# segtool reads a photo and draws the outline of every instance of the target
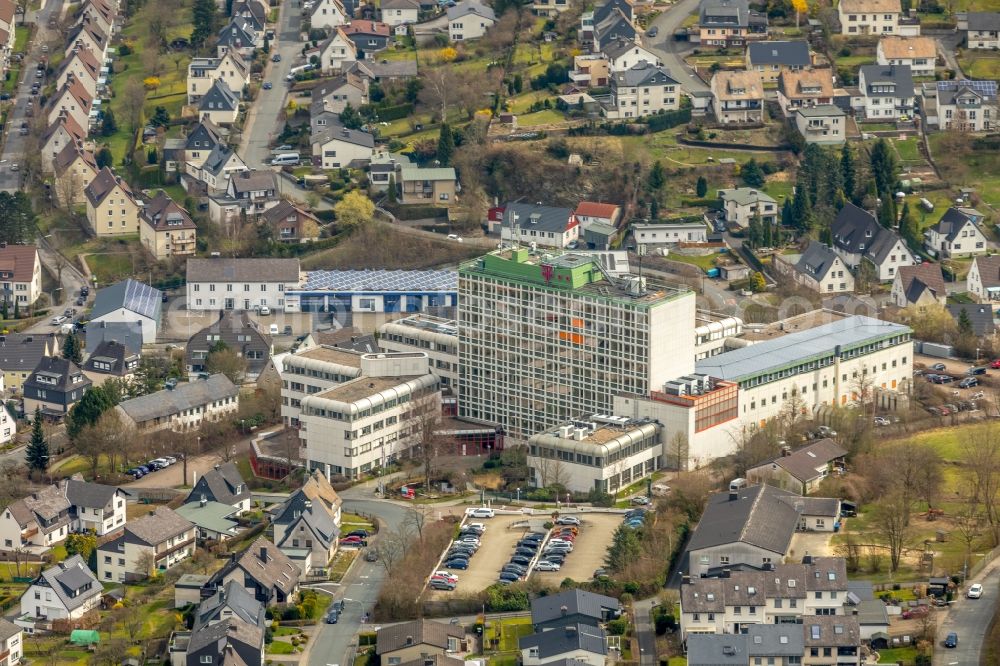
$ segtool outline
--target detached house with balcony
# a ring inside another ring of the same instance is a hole
[[[571,209],[523,203],[506,203],[501,230],[501,239],[527,245],[535,242],[538,246],[562,249],[579,239],[580,226]]]
[[[620,38],[603,48],[602,53],[607,62],[608,69],[611,73],[624,72],[642,63],[652,65],[663,66],[658,57],[652,52],[644,48],[635,41]]]
[[[338,122],[330,125],[312,137],[312,154],[313,166],[319,167],[325,170],[344,168],[348,167],[361,168],[368,165],[374,156],[375,137],[370,133],[346,128]]]
[[[847,203],[838,213],[831,227],[831,231],[834,250],[848,266],[854,269],[863,261],[867,261],[873,265],[879,281],[884,282],[893,281],[900,267],[918,264],[911,252],[898,234],[880,225],[873,215],[851,203]]]
[[[35,555],[40,555],[66,539],[72,526],[73,520],[71,513],[72,505],[63,489],[53,484],[40,489],[23,498],[12,503],[0,515],[0,538],[3,552],[11,553],[18,550],[25,550]]]
[[[219,58],[193,58],[189,64],[187,79],[187,104],[196,104],[209,91],[216,80],[223,80],[231,91],[241,95],[243,90],[250,83],[250,71],[248,66],[241,56],[234,51],[229,51]]]
[[[247,220],[255,221],[265,212],[280,202],[277,174],[269,170],[248,170],[235,173],[229,178],[225,195],[209,195],[209,215],[212,220],[220,224],[240,219],[241,213],[245,214]]]
[[[900,33],[899,27],[902,11],[900,0],[841,0],[838,6],[838,15],[842,35],[895,35]]]
[[[450,205],[456,201],[457,177],[454,167],[437,167],[425,168],[413,166],[404,166],[399,169],[398,179],[399,201],[403,204],[411,204]]]
[[[807,143],[813,143],[822,145],[843,143],[846,139],[846,113],[836,105],[829,104],[796,109],[794,117],[796,127]]]
[[[742,46],[751,41],[766,39],[768,23],[766,15],[750,8],[748,0],[702,0],[699,9],[698,31],[700,45],[723,47]]]
[[[59,419],[67,415],[72,406],[81,399],[92,383],[78,366],[66,359],[46,356],[41,358],[38,365],[23,385],[24,405],[25,414],[33,419],[36,409],[40,409],[43,417]]]
[[[996,129],[999,109],[996,83],[989,87],[965,80],[958,81],[940,81],[936,83],[937,123],[940,129],[974,132],[990,131]]]
[[[92,231],[99,237],[139,233],[139,204],[127,182],[114,174],[109,167],[104,167],[85,189],[84,193],[87,201],[87,219]]]
[[[117,487],[83,481],[78,474],[75,478],[66,479],[61,482],[61,488],[70,504],[71,528],[75,531],[91,531],[98,537],[110,534],[123,527],[126,520],[126,493]]]
[[[98,608],[104,591],[103,587],[88,567],[80,555],[76,554],[42,572],[29,586],[20,599],[20,614],[14,623],[32,633],[37,630],[50,630],[55,622],[62,621],[72,623]]]
[[[776,83],[782,71],[797,71],[805,69],[812,65],[812,58],[808,42],[804,41],[763,41],[748,44],[745,56],[746,70],[757,72],[761,78],[761,83]]]
[[[958,32],[965,32],[966,43],[967,49],[976,49],[993,50],[1000,49],[1000,12],[969,12],[964,15],[958,14]]]
[[[910,67],[906,65],[865,65],[859,69],[859,86],[864,102],[863,112],[866,119],[895,121],[904,116],[912,118],[914,114],[915,101],[914,86]]]
[[[940,259],[971,256],[987,253],[987,239],[971,217],[956,208],[950,207],[939,221],[924,232],[924,246],[930,255]]]
[[[936,57],[936,44],[934,39],[930,37],[918,37],[884,36],[879,41],[876,52],[876,63],[883,66],[898,65],[905,65],[910,67],[913,76],[934,76]]]
[[[611,107],[607,109],[607,118],[620,119],[643,117],[666,111],[676,110],[680,108],[681,87],[678,81],[671,77],[667,70],[642,60],[626,71],[614,73],[610,78],[611,100]]]
[[[834,96],[834,87],[831,69],[785,70],[779,76],[777,95],[778,102],[785,117],[791,117],[797,109],[806,108],[814,108],[821,105],[832,105]]]
[[[762,223],[776,224],[778,220],[778,206],[776,201],[765,193],[757,189],[745,188],[724,189],[718,191],[718,198],[721,202],[726,222],[735,224],[743,228],[747,228],[754,217],[759,216]]]
[[[751,123],[759,123],[763,121],[764,92],[759,76],[755,72],[739,71],[725,71],[721,70],[714,73],[710,85],[713,98],[713,109],[717,121],[722,124]]]
[[[358,47],[342,27],[337,27],[329,37],[317,47],[315,55],[319,58],[320,68],[325,72],[343,72],[359,60]]]
[[[12,245],[0,242],[0,301],[7,302],[11,311],[16,303],[22,308],[35,302],[42,293],[41,272],[41,264],[36,247],[32,245]],[[14,388],[19,382],[6,383],[6,389]],[[0,343],[0,351],[4,348]]]
[[[294,243],[303,243],[318,240],[322,223],[318,218],[298,205],[288,200],[283,200],[274,207],[265,212],[261,217],[261,222],[271,227],[274,238],[283,242]]]
[[[146,202],[140,217],[140,239],[143,246],[156,259],[162,261],[177,257],[194,256],[196,248],[196,226],[185,209],[176,204],[162,189],[154,198]]]
[[[121,582],[138,581],[168,570],[193,555],[195,549],[196,529],[195,525],[166,506],[160,506],[143,518],[129,521],[125,526],[123,535],[98,547],[96,552],[98,576],[100,581]]]

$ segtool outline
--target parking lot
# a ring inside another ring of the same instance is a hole
[[[567,555],[560,572],[539,572],[535,574],[541,582],[557,588],[563,579],[568,578],[578,581],[591,580],[594,570],[604,566],[604,559],[615,529],[622,523],[623,516],[619,514],[597,513],[574,514],[582,520],[573,551]]]

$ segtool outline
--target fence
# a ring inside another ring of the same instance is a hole
[[[1000,547],[997,547],[986,553],[984,557],[970,567],[966,579],[973,578],[983,571],[983,569],[991,563],[998,557],[1000,557]]]

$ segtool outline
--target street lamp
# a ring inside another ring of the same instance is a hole
[[[516,489],[517,495],[517,500],[515,501],[519,502],[520,500],[520,494],[521,490],[519,487]]]

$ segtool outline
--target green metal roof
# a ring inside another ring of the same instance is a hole
[[[203,506],[198,502],[191,502],[176,509],[176,513],[193,523],[200,528],[215,532],[226,534],[231,533],[232,529],[238,526],[237,522],[228,518],[236,513],[237,509],[230,505],[209,501]]]

